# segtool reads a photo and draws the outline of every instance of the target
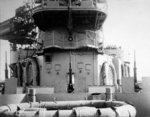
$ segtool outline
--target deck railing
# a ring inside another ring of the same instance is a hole
[[[69,37],[68,35],[63,33],[63,34],[53,31],[52,32],[48,32],[45,34],[44,43],[44,48],[50,48],[55,47],[63,49],[75,49],[85,47],[98,48],[99,46],[99,42],[100,44],[103,40],[103,37],[97,33],[93,31],[86,30],[85,33],[74,33],[73,36],[73,41],[68,41],[68,37]]]
[[[106,0],[71,0],[71,6],[77,6],[78,8],[81,7],[97,7],[99,9],[104,10],[105,9],[106,11],[107,7],[107,3]],[[62,6],[67,6],[68,5],[67,0],[42,0],[42,2],[37,2],[42,4],[42,7],[49,8],[54,8]]]

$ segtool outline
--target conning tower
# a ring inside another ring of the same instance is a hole
[[[39,33],[39,42],[42,46],[42,56],[37,57],[43,60],[42,64],[40,64],[41,68],[41,86],[49,86],[54,87],[55,93],[62,93],[66,92],[67,87],[70,88],[66,85],[73,85],[74,92],[87,92],[89,86],[99,85],[98,80],[98,69],[99,71],[98,65],[98,61],[99,55],[103,54],[103,42],[104,40],[102,30],[102,26],[107,16],[106,9],[107,11],[107,6],[106,1],[102,0],[97,1],[89,0],[61,0],[57,1],[47,0],[35,1],[41,5],[33,10],[33,18],[41,33]]]

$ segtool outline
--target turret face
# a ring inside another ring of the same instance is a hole
[[[92,52],[82,51],[79,52],[75,51],[70,53],[69,51],[63,51],[65,52],[60,51],[62,52],[54,52],[50,53],[46,52],[43,59],[42,71],[41,69],[43,75],[41,79],[41,85],[44,86],[49,86],[54,87],[55,92],[58,93],[63,93],[68,92],[68,86],[69,84],[73,85],[74,91],[76,93],[87,92],[88,85],[89,86],[93,86],[94,84],[94,76],[96,69],[93,64],[94,63],[96,58],[94,59],[93,59],[95,55],[94,54],[96,53]],[[51,61],[47,61],[46,57],[51,58]]]

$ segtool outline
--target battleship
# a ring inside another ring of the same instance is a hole
[[[149,107],[149,93],[142,92],[142,88],[137,84],[136,67],[136,59],[134,62],[134,77],[130,77],[130,61],[126,60],[125,51],[118,47],[114,46],[110,46],[104,47],[103,24],[107,18],[107,4],[106,0],[56,0],[34,0],[34,2],[28,2],[16,9],[14,17],[0,23],[0,38],[9,41],[11,49],[10,56],[11,54],[11,62],[9,66],[11,70],[11,75],[9,79],[8,74],[8,66],[6,61],[5,68],[5,82],[1,83],[2,89],[2,95],[0,95],[0,117],[146,117],[150,116]]]

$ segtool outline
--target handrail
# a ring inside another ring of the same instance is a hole
[[[107,9],[107,4],[106,0],[77,0],[75,1],[71,0],[71,6],[76,6],[80,7],[78,6],[83,7],[81,6],[86,7],[95,7],[99,9],[103,9],[105,12]],[[53,7],[53,8],[61,6],[67,6],[68,5],[67,1],[61,0],[56,1],[58,0],[41,0],[41,2],[37,2],[37,3],[41,3],[42,7],[45,8]],[[105,3],[105,9],[104,6],[100,6],[98,5],[103,4],[104,5]]]
[[[97,49],[99,46],[98,47],[99,43],[98,45],[100,39],[104,38],[99,36],[98,35],[96,32],[90,30],[86,30],[84,36],[79,35],[79,33],[74,33],[73,37],[74,39],[74,40],[70,42],[65,38],[68,37],[64,34],[59,34],[61,35],[57,34],[59,33],[55,34],[55,31],[52,31],[51,35],[50,33],[51,39],[48,39],[50,38],[46,36],[46,38],[44,40],[45,44],[44,46],[45,48],[54,47],[58,47],[64,49],[69,49],[76,48],[87,47],[85,46],[95,48]],[[58,36],[56,39],[56,35]],[[49,34],[44,34],[47,35]]]

